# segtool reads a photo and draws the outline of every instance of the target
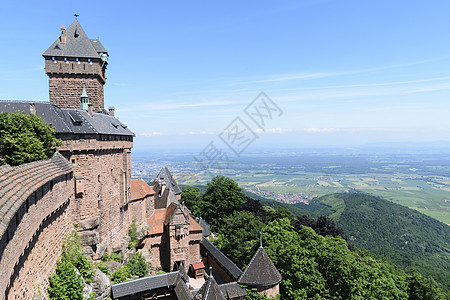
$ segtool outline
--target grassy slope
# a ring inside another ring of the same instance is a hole
[[[374,253],[388,258],[396,264],[404,268],[414,267],[424,274],[432,276],[441,284],[444,290],[450,291],[450,227],[434,219],[416,211],[380,198],[360,193],[339,193],[324,196],[314,199],[307,209],[328,216],[344,229],[345,233],[356,246],[367,249]]]

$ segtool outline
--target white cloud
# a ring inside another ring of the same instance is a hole
[[[149,133],[141,133],[136,135],[141,136],[161,136],[166,135],[160,132],[151,132]]]

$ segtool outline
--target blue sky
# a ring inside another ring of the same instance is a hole
[[[41,55],[59,35],[59,25],[69,26],[75,13],[80,14],[79,21],[90,38],[99,38],[110,54],[105,91],[105,106],[115,105],[117,117],[136,133],[135,149],[202,149],[219,135],[236,117],[241,117],[259,137],[250,148],[287,148],[321,146],[343,146],[387,142],[413,142],[450,141],[450,22],[448,18],[450,1],[392,1],[300,0],[296,1],[113,1],[35,2],[3,3],[0,15],[0,99],[48,100],[48,80],[43,69],[44,61]],[[268,122],[265,133],[245,115],[243,110],[261,91],[265,92],[284,113]]]

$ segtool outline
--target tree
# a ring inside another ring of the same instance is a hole
[[[49,286],[48,291],[50,299],[59,300],[83,300],[83,286],[81,276],[77,274],[76,270],[74,266],[70,261],[62,259],[63,260],[58,260],[55,274],[49,278]]]
[[[290,211],[283,207],[280,207],[276,209],[267,206],[265,207],[266,217],[269,222],[285,218],[292,219],[294,218],[294,215]]]
[[[94,275],[92,262],[88,260],[83,248],[81,240],[75,228],[69,233],[63,245],[62,250],[62,255],[61,259],[64,261],[69,261],[80,273],[83,278],[88,282],[92,280]]]
[[[14,166],[39,160],[50,158],[55,153],[55,147],[62,144],[61,140],[55,138],[55,129],[49,124],[45,123],[42,119],[35,115],[29,114],[22,112],[13,112],[11,113],[0,113],[0,164],[7,164]]]
[[[191,187],[189,186],[184,189],[183,190],[181,196],[181,200],[189,209],[194,216],[198,216],[198,217],[202,216],[200,208],[201,208],[202,195],[199,188]]]
[[[255,218],[252,213],[245,211],[236,211],[230,216],[223,219],[223,223],[218,233],[218,238],[212,242],[233,261],[239,266],[242,267],[249,262],[259,245],[260,235],[260,231],[265,225],[259,218]]]
[[[50,299],[76,300],[83,299],[83,288],[82,277],[88,282],[92,281],[94,273],[92,264],[88,259],[85,254],[82,247],[81,240],[77,233],[76,228],[74,228],[67,237],[63,245],[61,258],[58,260],[55,274],[49,278],[49,286],[48,291]]]
[[[238,209],[241,204],[245,202],[246,197],[236,182],[229,178],[224,176],[217,176],[212,178],[211,182],[207,183],[208,187],[203,196],[200,209],[201,209],[202,215],[214,228],[219,227],[223,219],[224,218],[231,215],[234,211]]]
[[[413,271],[411,275],[408,276],[409,300],[417,300],[424,299],[435,300],[439,300],[444,298],[441,293],[441,291],[438,285],[434,279],[430,277],[428,279],[416,271]]]
[[[245,202],[240,206],[240,210],[244,211],[248,211],[252,213],[255,217],[260,217],[261,221],[267,224],[266,216],[266,212],[260,201],[261,200],[256,200],[249,197],[246,197],[246,202]]]
[[[282,275],[281,291],[283,299],[408,299],[406,274],[387,263],[376,259],[361,251],[350,251],[345,240],[339,237],[325,236],[318,235],[314,230],[308,227],[301,226],[298,231],[293,228],[289,219],[285,218],[269,223],[263,230],[264,248]]]
[[[136,252],[134,256],[128,261],[127,266],[131,274],[131,275],[135,275],[140,277],[144,277],[148,275],[148,270],[147,265],[144,258],[140,253]]]

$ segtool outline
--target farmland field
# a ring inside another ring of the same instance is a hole
[[[337,192],[357,191],[375,195],[422,212],[445,223],[450,225],[450,156],[434,154],[426,155],[405,154],[399,155],[376,154],[368,155],[295,154],[279,154],[268,157],[264,154],[255,154],[242,157],[228,165],[227,168],[203,170],[196,165],[193,154],[175,155],[153,155],[142,155],[133,157],[133,177],[139,177],[151,182],[163,165],[167,165],[179,184],[188,185],[205,185],[212,176],[220,174],[230,177],[239,183],[241,187],[262,197],[293,204],[300,202],[308,203],[314,197]]]

